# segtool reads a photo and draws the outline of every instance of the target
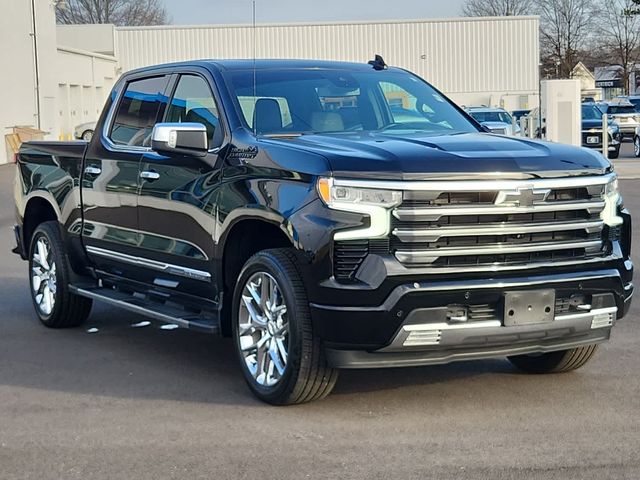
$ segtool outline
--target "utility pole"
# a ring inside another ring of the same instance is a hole
[[[32,33],[31,33],[33,45],[34,62],[35,82],[36,108],[37,128],[41,131],[41,116],[40,93],[39,63],[38,51],[37,36],[36,8],[36,4],[35,0],[31,0]]]

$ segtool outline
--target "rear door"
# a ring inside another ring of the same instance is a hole
[[[83,240],[88,254],[97,268],[105,272],[135,280],[141,280],[140,263],[141,250],[138,229],[137,195],[140,187],[140,164],[143,153],[150,151],[150,135],[156,121],[163,115],[167,102],[166,92],[170,76],[157,74],[128,78],[116,89],[112,101],[115,106],[105,119],[103,132],[96,132],[85,157],[82,186],[84,224],[83,229]]]
[[[212,85],[212,79],[203,72],[186,71],[176,75],[173,94],[164,117],[164,122],[179,123],[187,122],[203,124],[207,129],[210,152],[204,157],[181,155],[169,155],[147,152],[143,154],[141,173],[142,179],[138,204],[140,245],[145,251],[145,258],[167,267],[163,270],[149,271],[148,283],[171,288],[179,292],[215,301],[217,293],[213,264],[214,238],[216,211],[215,198],[219,184],[219,176],[222,160],[219,154],[225,137],[225,131]]]

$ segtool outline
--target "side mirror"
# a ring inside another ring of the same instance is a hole
[[[177,154],[199,156],[205,156],[208,151],[208,140],[206,127],[200,123],[157,123],[152,131],[151,146],[154,151],[164,154]]]

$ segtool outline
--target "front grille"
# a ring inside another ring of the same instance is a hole
[[[603,198],[604,186],[609,177],[592,177],[582,185],[577,181],[534,180],[522,182],[486,182],[487,188],[483,188],[484,181],[435,182],[432,188],[428,182],[423,183],[424,188],[404,191],[402,204],[393,211],[391,229],[390,249],[397,259],[407,267],[431,268],[435,270],[469,268],[480,270],[494,270],[503,267],[522,268],[557,262],[574,263],[605,256],[607,247],[603,233],[605,225],[599,216],[605,205]]]

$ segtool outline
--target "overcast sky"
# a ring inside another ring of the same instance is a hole
[[[447,17],[459,16],[463,0],[256,0],[258,23],[365,20],[409,19]],[[200,24],[219,23],[228,24],[251,23],[251,0],[164,0],[172,19],[172,24]]]

